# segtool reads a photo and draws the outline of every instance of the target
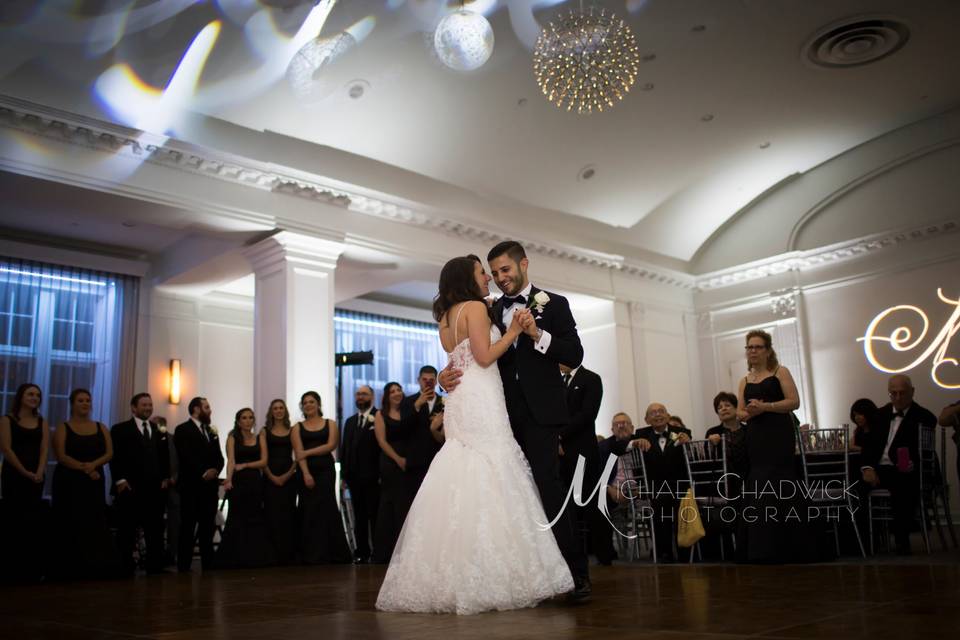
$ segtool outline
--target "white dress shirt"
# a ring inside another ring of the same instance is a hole
[[[903,417],[894,415],[894,416],[891,422],[887,442],[879,462],[880,465],[892,465],[894,464],[889,455],[889,450],[892,443],[903,420]],[[904,417],[909,410],[909,406],[903,410]]]
[[[508,306],[504,305],[502,316],[502,320],[505,327],[509,327],[516,311],[525,307],[518,302],[516,302]],[[536,341],[534,346],[537,351],[543,354],[547,352],[551,342],[551,336],[549,332],[541,329],[540,339]],[[530,306],[530,296],[532,288],[532,283],[528,283],[528,285],[520,292],[516,295],[522,295],[526,299],[526,308]],[[514,340],[515,347],[518,340]]]

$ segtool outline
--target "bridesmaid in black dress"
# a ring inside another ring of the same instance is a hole
[[[313,391],[308,391],[301,397],[301,409],[305,419],[293,427],[291,437],[295,454],[301,473],[299,501],[301,522],[300,541],[300,557],[302,562],[309,564],[349,563],[353,560],[347,544],[336,493],[335,463],[332,453],[337,447],[339,440],[338,428],[336,422],[322,418],[320,395]]]
[[[770,335],[763,331],[756,330],[747,333],[746,348],[749,373],[739,384],[738,415],[746,423],[745,450],[749,470],[743,485],[744,494],[742,520],[739,529],[737,549],[739,560],[751,563],[777,563],[810,561],[816,548],[815,540],[810,537],[806,504],[799,499],[801,478],[797,474],[795,459],[796,437],[792,414],[799,406],[799,395],[792,376],[786,367],[779,366]]]
[[[264,471],[264,509],[269,538],[276,555],[276,563],[283,565],[295,563],[297,543],[297,464],[294,459],[289,411],[284,400],[276,399],[271,402],[265,426],[260,433],[260,437],[266,444],[268,455],[267,466]]]
[[[266,441],[254,434],[255,416],[251,409],[245,408],[237,412],[233,429],[226,441],[227,469],[224,487],[229,504],[228,516],[217,552],[216,563],[219,568],[250,568],[267,566],[273,562],[273,553],[269,543],[263,509],[263,485],[261,470],[267,466],[267,452]]]
[[[0,417],[0,448],[4,461],[0,475],[0,491],[3,499],[0,505],[0,574],[5,579],[29,581],[39,580],[44,575],[46,547],[42,539],[49,529],[46,520],[47,511],[43,493],[49,443],[49,429],[38,411],[43,399],[38,385],[27,383],[18,386],[9,415]]]
[[[54,518],[53,555],[56,559],[52,572],[64,578],[93,578],[114,577],[119,575],[120,565],[119,555],[107,525],[104,484],[103,467],[112,457],[112,443],[109,431],[106,426],[90,419],[92,396],[86,389],[74,389],[69,396],[70,420],[59,425],[54,436],[53,446],[58,462],[54,472],[52,493]]]

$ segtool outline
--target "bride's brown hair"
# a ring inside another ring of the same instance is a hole
[[[438,293],[433,302],[433,315],[436,321],[440,321],[450,308],[461,302],[472,301],[478,301],[483,302],[483,296],[477,284],[474,273],[475,264],[482,264],[478,256],[471,255],[450,259],[442,269],[439,281]]]

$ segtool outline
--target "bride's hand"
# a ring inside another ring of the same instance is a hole
[[[508,328],[507,333],[514,337],[518,337],[524,331],[523,327],[525,315],[530,313],[526,310],[519,310],[514,313],[510,326]]]

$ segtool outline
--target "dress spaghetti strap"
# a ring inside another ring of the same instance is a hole
[[[463,310],[467,303],[467,301],[460,306],[458,310],[454,324],[454,349],[459,345],[458,332],[457,330],[460,316]]]

